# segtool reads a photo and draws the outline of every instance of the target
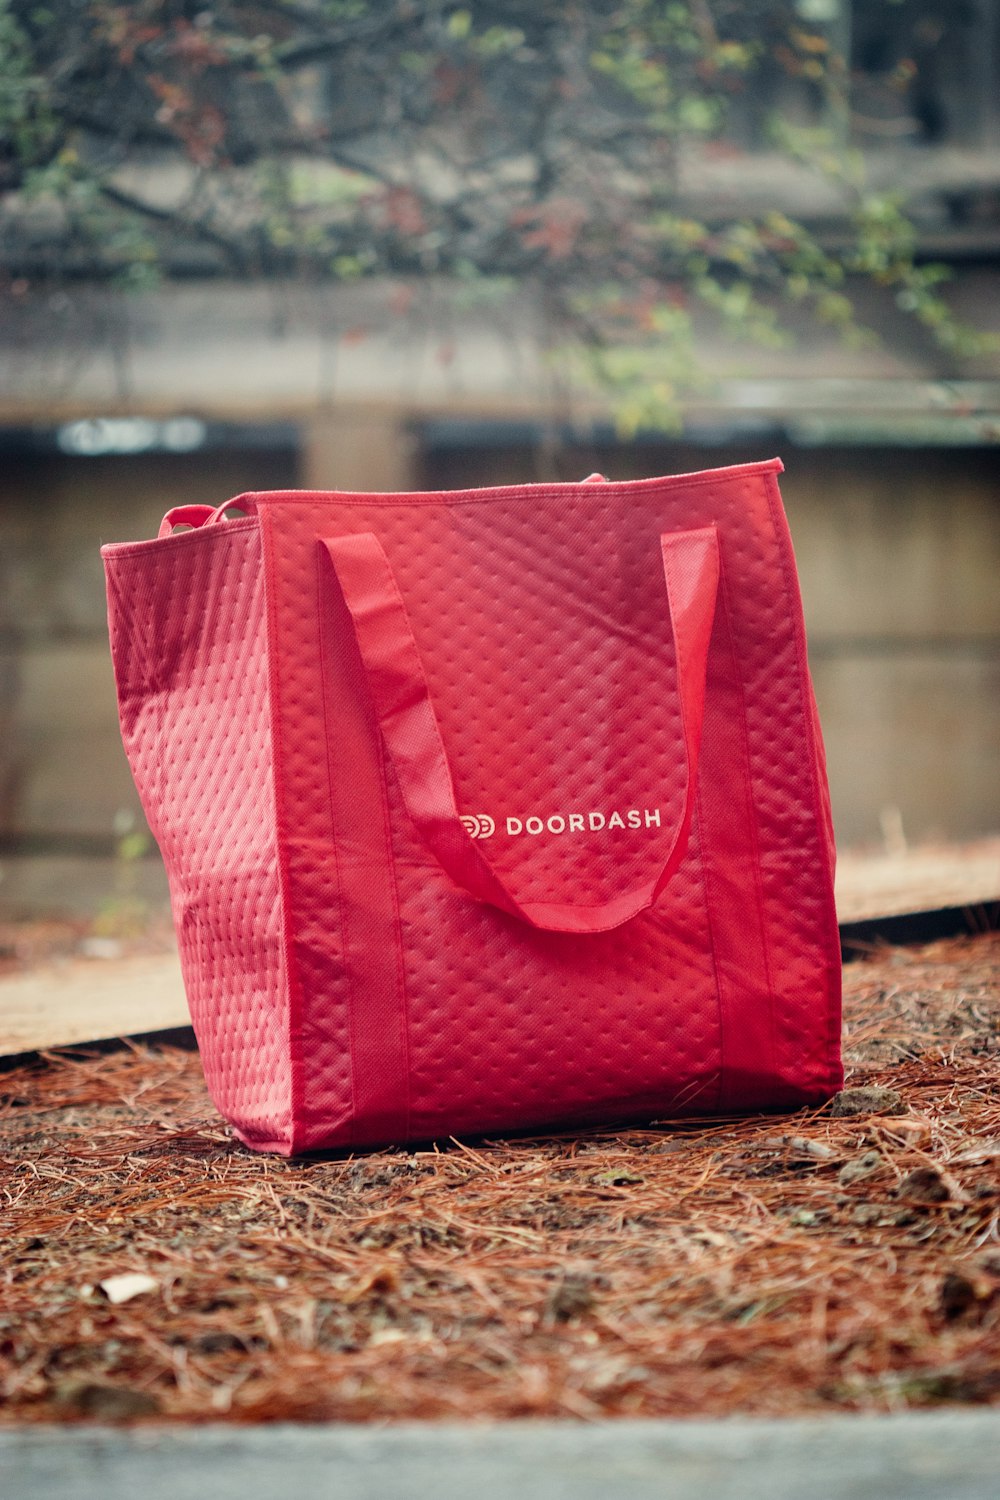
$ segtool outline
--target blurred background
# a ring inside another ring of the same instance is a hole
[[[264,488],[426,489],[560,478],[652,476],[782,455],[840,844],[875,849],[972,840],[1000,829],[1000,89],[999,0],[799,0],[795,3],[632,3],[616,6],[335,4],[0,6],[0,915],[83,912],[161,901],[165,889],[120,746],[106,632],[100,543],[154,535],[166,509]]]

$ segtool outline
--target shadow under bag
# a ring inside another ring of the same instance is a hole
[[[832,890],[834,851],[822,747],[807,666],[801,604],[774,461],[674,477],[387,495],[285,491],[244,495],[222,507],[186,506],[167,514],[158,539],[103,548],[122,734],[142,803],[166,864],[188,999],[212,1098],[246,1144],[284,1154],[485,1132],[799,1106],[824,1100],[839,1088],[840,954]]]

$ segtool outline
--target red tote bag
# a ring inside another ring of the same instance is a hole
[[[166,864],[189,1004],[212,1097],[244,1143],[284,1154],[482,1132],[800,1106],[824,1100],[839,1087],[840,954],[832,891],[834,852],[822,748],[808,672],[800,599],[774,461],[670,478],[383,495],[289,491],[244,495],[222,507],[184,506],[166,516],[159,539],[105,547],[111,638],[124,743],[143,805]]]

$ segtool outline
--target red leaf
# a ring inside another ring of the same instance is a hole
[[[385,221],[390,227],[407,236],[417,236],[426,232],[428,226],[425,218],[421,201],[417,194],[407,187],[390,187],[382,196],[380,201]]]
[[[550,199],[545,203],[520,209],[510,218],[511,225],[522,228],[521,239],[524,247],[543,249],[555,260],[565,259],[572,253],[588,217],[587,208],[577,200],[561,197]]]

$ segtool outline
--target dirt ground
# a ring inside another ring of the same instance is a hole
[[[507,1141],[446,1142],[432,1148],[288,1162],[257,1156],[236,1144],[207,1101],[196,1053],[143,1047],[52,1054],[0,1075],[0,1424],[55,1420],[342,1420],[580,1418],[885,1411],[947,1403],[1000,1403],[1000,935],[994,934],[875,954],[846,968],[845,1047],[855,1096],[817,1112]]]

